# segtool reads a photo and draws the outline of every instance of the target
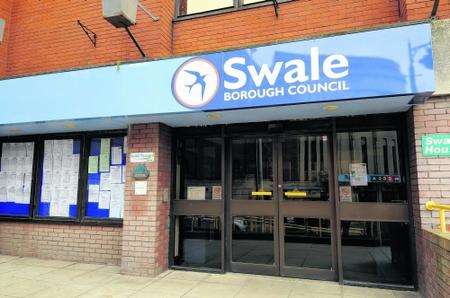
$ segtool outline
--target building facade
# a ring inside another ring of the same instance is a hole
[[[237,272],[332,280],[342,283],[401,288],[417,288],[428,297],[449,296],[449,237],[433,230],[439,227],[439,212],[425,210],[427,200],[450,205],[450,45],[450,3],[446,1],[351,1],[275,1],[241,0],[202,1],[190,0],[167,1],[157,0],[123,1],[137,9],[136,23],[126,27],[126,17],[104,18],[105,7],[119,1],[0,0],[0,21],[5,22],[0,47],[0,171],[0,253],[105,264],[120,265],[124,274],[154,276],[170,268],[218,272]]]

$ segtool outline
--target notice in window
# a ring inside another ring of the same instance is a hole
[[[187,200],[205,200],[206,196],[206,187],[202,186],[192,186],[187,188]]]
[[[350,185],[353,186],[367,186],[368,184],[367,165],[364,163],[354,163],[350,164]]]

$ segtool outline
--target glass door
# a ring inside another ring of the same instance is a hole
[[[229,193],[228,232],[230,241],[228,241],[228,256],[231,271],[258,274],[279,275],[278,222],[277,186],[276,172],[275,143],[272,138],[249,137],[249,138],[231,139],[231,164]]]
[[[334,211],[334,200],[330,192],[333,188],[331,184],[331,168],[329,135],[324,134],[320,135],[302,135],[283,137],[278,144],[279,152],[278,158],[279,194],[279,218],[280,274],[284,276],[291,276],[330,280],[336,279],[336,261]]]
[[[336,255],[334,229],[333,201],[329,191],[333,189],[330,185],[330,146],[327,135],[315,135],[313,136],[265,137],[240,138],[231,140],[230,177],[230,200],[228,216],[228,257],[231,271],[249,273],[305,277],[331,280],[336,278]]]

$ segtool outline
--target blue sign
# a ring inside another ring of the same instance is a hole
[[[144,115],[162,115],[195,111],[210,111],[331,101],[418,94],[429,95],[435,90],[430,24],[413,25],[273,45],[197,56],[112,66],[12,79],[0,81],[0,98],[2,105],[0,112],[0,124],[8,124],[41,121]]]

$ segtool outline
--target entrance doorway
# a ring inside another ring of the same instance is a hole
[[[330,279],[335,279],[335,259],[332,206],[332,191],[329,136],[325,134],[267,137],[257,136],[231,139],[230,153],[230,185],[228,189],[230,200],[227,222],[228,251],[231,271],[237,272]]]
[[[408,193],[407,153],[405,143],[404,115],[379,115],[374,117],[348,118],[314,121],[248,124],[177,129],[175,139],[173,193],[171,208],[171,239],[170,260],[172,268],[221,272],[226,271],[341,281],[341,283],[367,283],[411,286],[414,268],[411,215]]]

